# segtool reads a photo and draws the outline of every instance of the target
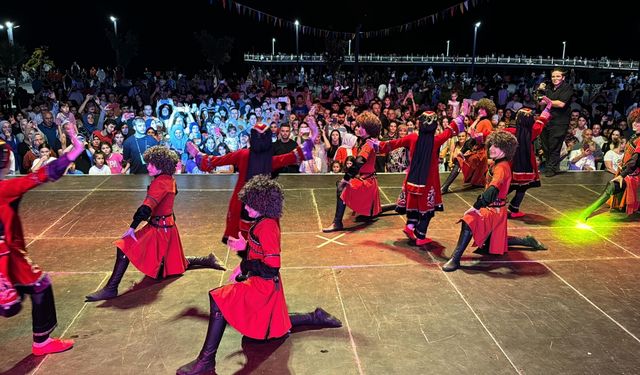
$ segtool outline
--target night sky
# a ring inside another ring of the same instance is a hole
[[[68,67],[74,59],[82,65],[111,65],[116,59],[105,35],[105,29],[113,27],[107,16],[118,16],[118,33],[133,31],[141,40],[140,53],[130,66],[130,71],[144,68],[190,70],[206,66],[192,33],[205,29],[215,35],[228,35],[235,38],[234,62],[240,63],[243,51],[271,53],[271,37],[276,37],[276,52],[295,52],[295,31],[257,23],[254,19],[223,9],[219,0],[190,0],[177,2],[178,6],[167,6],[149,2],[128,0],[92,1],[3,1],[0,21],[10,20],[21,26],[14,33],[16,42],[27,47],[30,53],[37,45],[49,45],[50,55],[59,66]],[[567,41],[566,56],[578,56],[640,59],[640,20],[627,2],[607,1],[607,8],[586,6],[586,2],[566,1],[519,1],[494,0],[481,3],[464,14],[413,31],[382,38],[362,40],[361,53],[444,53],[447,39],[451,40],[450,55],[470,55],[473,38],[473,23],[483,21],[478,33],[478,54],[516,54],[561,56],[563,39]],[[364,32],[408,22],[450,6],[459,1],[395,1],[376,7],[367,6],[368,1],[245,1],[241,3],[282,18],[299,19],[301,24],[340,31],[355,31],[357,23],[362,23]],[[322,52],[325,43],[323,39],[304,35],[300,33],[300,52]],[[0,36],[6,39],[6,31],[2,30]]]

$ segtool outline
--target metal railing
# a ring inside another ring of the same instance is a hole
[[[550,67],[561,66],[569,68],[619,70],[630,71],[639,69],[639,62],[631,60],[612,60],[605,58],[597,59],[568,58],[562,59],[547,57],[517,56],[482,56],[476,57],[475,64],[481,66],[511,66],[515,67],[530,66],[546,68]],[[471,65],[472,57],[466,56],[420,55],[387,55],[368,54],[358,56],[361,64],[383,64],[402,65],[407,64],[428,65],[443,65],[460,66]],[[294,54],[258,54],[244,53],[244,62],[257,63],[282,64],[319,64],[324,63],[324,56],[317,54],[302,54],[298,57]],[[344,59],[344,64],[352,64],[356,61],[354,55],[346,55]]]

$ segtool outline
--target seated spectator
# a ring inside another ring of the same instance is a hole
[[[595,160],[594,153],[596,149],[596,145],[594,141],[589,141],[582,144],[582,147],[578,150],[574,150],[570,153],[569,157],[570,161],[569,170],[575,170],[592,171],[596,170]]]
[[[624,149],[626,145],[626,138],[621,138],[618,146],[606,152],[604,156],[604,166],[606,171],[615,175],[616,175],[619,168],[621,164],[624,154]]]
[[[563,143],[560,154],[560,161],[559,166],[560,170],[565,171],[569,170],[569,160],[570,162],[569,154],[573,149],[576,144],[578,144],[578,141],[576,137],[571,135],[568,135]]]

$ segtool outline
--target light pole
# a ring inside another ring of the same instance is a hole
[[[474,35],[473,44],[472,57],[471,74],[471,78],[473,81],[474,74],[474,70],[476,54],[476,49],[477,31],[481,24],[481,22],[476,22],[474,26]]]
[[[275,45],[276,39],[274,38],[272,38],[272,56],[275,55]]]
[[[113,16],[110,16],[110,20],[112,21],[114,28],[114,33],[117,38],[117,18]]]
[[[351,54],[351,40],[349,40],[348,43],[348,56],[352,55]]]
[[[296,53],[297,59],[299,62],[299,35],[298,33],[299,29],[299,25],[300,25],[298,20],[295,20],[294,25],[295,25],[296,41]]]
[[[447,40],[446,43],[446,57],[449,57],[450,41],[451,40]]]
[[[563,62],[565,59],[566,43],[566,41],[561,42],[563,43],[562,58]]]
[[[13,33],[14,24],[12,22],[8,21],[5,24],[5,25],[7,29],[8,39],[11,46],[14,46],[14,42]]]

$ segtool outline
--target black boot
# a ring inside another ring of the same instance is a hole
[[[118,247],[117,251],[116,262],[112,273],[105,287],[102,289],[86,296],[85,302],[93,302],[102,300],[106,300],[114,298],[118,295],[117,288],[129,264],[129,260],[123,252]]]
[[[390,203],[392,204],[387,204],[381,205],[381,213],[392,211],[395,211],[397,206],[396,203]]]
[[[342,322],[337,318],[333,316],[321,308],[317,307],[314,312],[306,313],[293,313],[289,314],[290,319],[293,327],[305,325],[314,326],[318,326],[329,327],[333,328],[342,327]]]
[[[578,220],[582,222],[586,222],[593,212],[600,208],[615,192],[615,188],[613,183],[609,182],[606,187],[602,194],[589,206],[584,210],[581,213]]]
[[[189,263],[187,270],[202,268],[208,268],[220,270],[224,271],[227,269],[223,266],[222,266],[216,256],[212,252],[208,256],[204,257],[187,256],[186,258]]]
[[[336,210],[334,220],[331,226],[325,228],[324,227],[322,231],[326,233],[343,230],[343,226],[342,219],[344,215],[346,208],[346,204],[342,200],[338,194],[336,206]]]
[[[446,272],[451,272],[457,270],[460,266],[460,260],[465,250],[472,238],[473,233],[467,223],[463,221],[460,234],[456,248],[450,259],[442,266],[442,270]]]
[[[508,246],[519,246],[528,247],[534,250],[545,250],[548,248],[540,242],[533,236],[528,235],[524,237],[514,237],[508,236]]]
[[[211,373],[215,368],[215,357],[227,323],[212,297],[210,295],[210,302],[211,308],[209,324],[204,344],[197,358],[191,362],[182,366],[176,371],[176,375],[191,375]]]
[[[445,194],[450,192],[449,189],[450,185],[452,184],[459,174],[460,172],[460,167],[456,164],[455,164],[451,171],[451,172],[445,181],[441,188],[441,194]]]

